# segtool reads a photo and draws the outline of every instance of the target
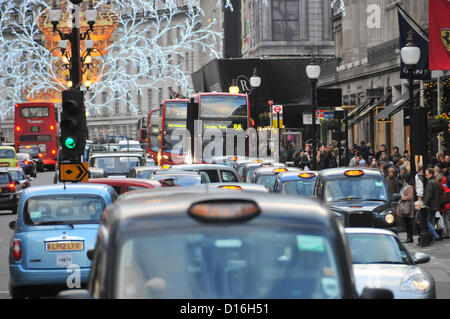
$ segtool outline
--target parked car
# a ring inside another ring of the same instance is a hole
[[[394,203],[400,199],[400,194],[396,194],[391,197],[388,190],[386,181],[381,171],[377,169],[367,168],[333,168],[320,171],[317,178],[317,186],[315,190],[315,196],[329,206],[332,211],[334,211],[346,227],[368,227],[385,228],[397,232],[397,226],[398,218],[396,213],[393,208]]]
[[[18,198],[16,191],[16,187],[21,183],[19,181],[15,181],[9,171],[5,168],[0,168],[0,210],[11,210],[13,214],[17,214]]]
[[[317,171],[302,171],[298,172],[284,172],[277,175],[274,188],[274,192],[284,194],[299,195],[311,197],[314,197],[314,192],[317,179]]]
[[[395,299],[436,299],[436,289],[434,280],[432,276],[429,272],[417,265],[429,262],[431,258],[427,255],[422,253],[418,253],[412,258],[409,253],[396,234],[388,230],[368,228],[346,228],[346,232],[350,245],[353,263],[353,269],[356,281],[356,289],[360,294],[364,287],[369,286],[376,288],[385,288],[392,291]]]
[[[174,167],[178,170],[189,171],[196,171],[203,172],[207,174],[211,183],[216,183],[229,182],[238,183],[242,182],[242,180],[235,169],[231,167],[226,165],[216,164],[185,164],[181,165],[177,165]]]
[[[128,178],[135,178],[150,179],[153,172],[159,170],[164,169],[159,166],[153,166],[149,167],[145,166],[138,166],[130,169],[130,170],[126,176]]]
[[[13,299],[51,295],[61,290],[66,289],[69,276],[76,270],[79,275],[80,288],[86,287],[91,264],[85,253],[94,247],[99,224],[100,217],[105,207],[113,203],[117,195],[113,189],[106,185],[94,185],[83,183],[62,185],[40,186],[25,189],[20,200],[17,219],[10,222],[9,227],[14,231],[11,241],[9,257],[9,272],[10,276],[9,289],[10,294]]]
[[[171,188],[165,196],[163,191],[156,191],[157,196],[150,190],[146,196],[141,192],[131,200],[133,192],[123,196],[128,199],[117,201],[106,209],[102,217],[95,250],[89,252],[93,265],[87,291],[66,291],[59,294],[59,298],[166,298],[189,299],[197,298],[258,299],[273,298],[318,299],[358,298],[354,284],[350,252],[343,229],[329,211],[317,202],[306,198],[254,193],[250,199],[247,192],[219,191],[206,194],[189,192],[189,188]],[[392,292],[384,289],[366,289],[360,297],[392,297]]]
[[[143,179],[129,178],[116,178],[112,179],[108,178],[97,178],[91,179],[91,178],[86,182],[88,183],[103,184],[108,185],[114,188],[118,195],[122,194],[129,191],[142,189],[146,189],[157,188],[166,186],[156,181],[152,181]]]
[[[15,167],[19,166],[19,162],[14,147],[10,146],[0,146],[0,167]]]
[[[26,174],[31,176],[32,177],[36,177],[37,175],[37,165],[34,159],[27,153],[17,153],[17,157],[19,161],[19,166],[23,169]]]

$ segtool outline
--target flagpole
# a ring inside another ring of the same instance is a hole
[[[437,78],[437,114],[438,116],[441,112],[441,78],[440,73]],[[438,151],[440,154],[441,150],[441,146],[442,148],[441,142],[440,133],[438,133]]]
[[[428,33],[409,15],[399,4],[400,3],[396,3],[397,8],[401,10],[417,27],[428,37],[429,37]]]

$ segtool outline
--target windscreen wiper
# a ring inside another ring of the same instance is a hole
[[[74,225],[73,224],[61,221],[46,221],[48,222],[44,222],[34,223],[34,225],[67,225],[72,227],[73,229],[74,227]]]
[[[363,200],[368,201],[379,201],[386,202],[386,200],[375,198],[368,198]]]
[[[352,200],[358,200],[362,199],[358,197],[353,197],[349,196],[349,197],[342,198],[335,200],[337,201]]]

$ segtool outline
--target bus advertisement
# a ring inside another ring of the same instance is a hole
[[[15,137],[15,147],[17,151],[27,149],[34,149],[38,146],[39,153],[30,155],[42,163],[41,171],[45,167],[55,169],[57,163],[58,149],[58,134],[56,114],[56,110],[53,103],[45,102],[37,102],[35,103],[17,103],[15,106],[14,127]]]

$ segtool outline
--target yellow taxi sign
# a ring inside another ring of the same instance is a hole
[[[344,172],[344,175],[351,177],[361,176],[365,174],[364,173],[362,170],[348,170]]]
[[[163,169],[167,169],[171,168],[171,165],[162,165],[161,168]]]
[[[221,185],[223,186],[219,186],[219,188],[226,189],[242,190],[242,187],[241,186],[231,185]]]
[[[73,163],[65,164],[61,163],[60,166],[59,174],[59,178],[61,182],[70,182],[68,181],[77,182],[87,182],[89,177],[88,163],[86,162],[82,162],[84,163]]]
[[[286,172],[289,170],[285,168],[275,168],[277,169],[273,169],[272,172],[275,173],[279,173]]]
[[[314,173],[302,173],[298,175],[300,178],[312,178],[316,176]]]

